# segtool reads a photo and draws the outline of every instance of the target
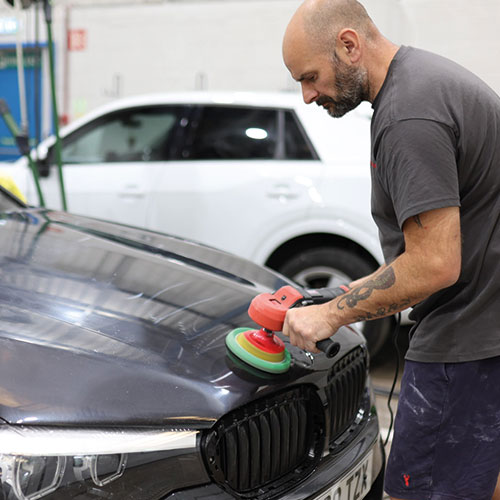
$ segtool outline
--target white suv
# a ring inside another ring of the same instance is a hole
[[[370,214],[370,108],[366,104],[341,119],[331,119],[323,109],[305,105],[297,93],[182,93],[151,95],[124,99],[103,107],[61,130],[64,179],[69,211],[177,235],[211,245],[268,266],[309,287],[325,286],[359,277],[373,271],[382,261],[377,231]],[[61,208],[53,142],[51,137],[39,146],[41,184],[47,207]],[[390,330],[390,318],[363,325],[372,354],[379,350]],[[32,203],[39,203],[32,183],[20,178],[21,171],[27,171],[23,158],[12,172]]]

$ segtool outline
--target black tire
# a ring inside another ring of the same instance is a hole
[[[300,285],[309,288],[333,287],[341,285],[372,273],[376,268],[369,262],[355,253],[346,249],[337,247],[319,247],[305,250],[286,261],[277,268],[280,273],[290,278]],[[372,359],[379,353],[389,337],[393,327],[392,317],[388,317],[358,324],[367,340],[368,348]]]

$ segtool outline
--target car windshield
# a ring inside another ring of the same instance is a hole
[[[0,212],[2,213],[7,212],[16,211],[26,206],[22,202],[13,196],[6,190],[0,185]]]

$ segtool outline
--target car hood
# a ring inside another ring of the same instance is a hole
[[[246,313],[251,299],[259,293],[274,290],[287,283],[283,277],[243,259],[188,241],[121,225],[51,211],[27,210],[0,216],[0,311],[0,419],[12,424],[67,425],[157,425],[179,427],[208,427],[229,410],[254,398],[298,382],[312,382],[325,374],[331,363],[322,355],[313,358],[290,346],[294,361],[288,373],[275,376],[251,369],[230,356],[225,346],[225,337],[234,327],[255,326]],[[361,342],[360,336],[344,328],[338,336],[345,350]]]

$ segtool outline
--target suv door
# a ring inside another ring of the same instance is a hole
[[[292,223],[305,218],[314,197],[314,185],[321,172],[321,164],[299,128],[291,111],[273,108],[221,105],[197,106],[194,111],[180,151],[180,160],[168,163],[155,181],[147,223],[148,227],[191,238],[232,252],[252,259],[260,240]],[[289,134],[284,134],[287,127],[291,128]]]
[[[116,111],[96,119],[64,138],[62,148],[63,173],[69,212],[92,216],[143,227],[146,225],[146,216],[151,202],[150,193],[153,188],[155,168],[176,156],[176,144],[183,132],[182,122],[187,111],[184,106],[143,106]],[[41,179],[41,184],[48,208],[61,207],[57,169],[55,165],[54,148],[52,147],[47,158],[50,168],[48,177]]]

